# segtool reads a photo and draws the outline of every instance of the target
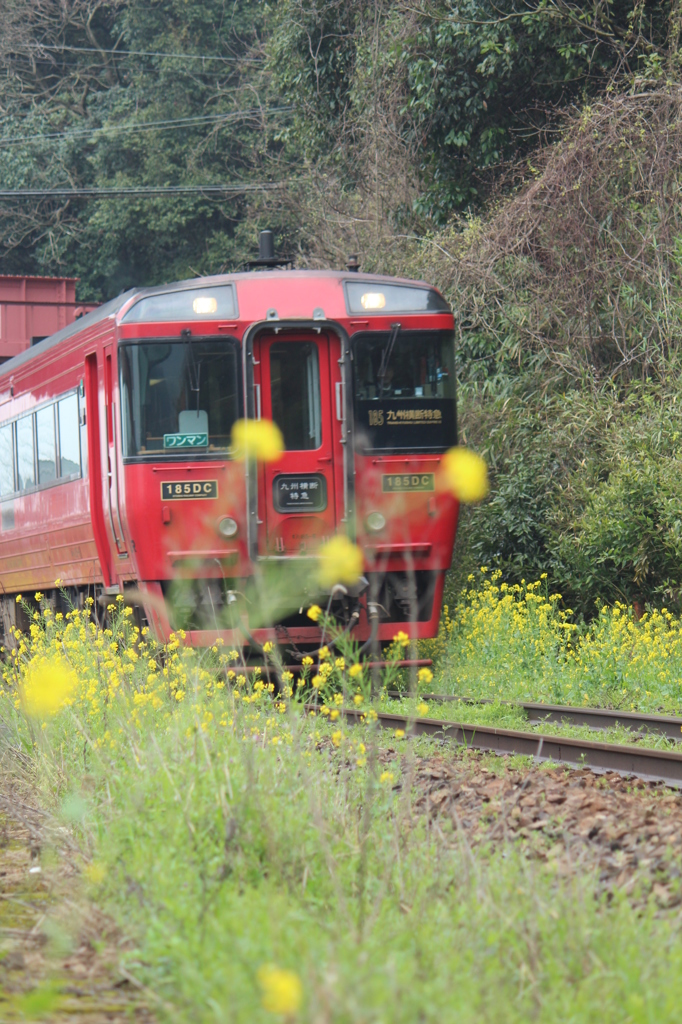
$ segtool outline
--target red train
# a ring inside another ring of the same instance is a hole
[[[125,590],[161,640],[174,628],[186,628],[188,642],[204,646],[220,635],[231,645],[270,639],[304,646],[319,642],[320,630],[305,614],[310,601],[321,601],[312,569],[317,546],[336,532],[346,532],[364,550],[366,579],[356,588],[335,588],[331,608],[359,640],[390,640],[399,628],[418,638],[437,634],[445,573],[451,562],[458,512],[457,500],[436,488],[441,455],[456,442],[453,315],[441,295],[428,284],[352,272],[279,270],[267,248],[259,270],[128,291],[0,366],[0,576],[4,632],[17,621],[16,593],[54,595],[57,577],[76,603],[92,594],[100,607]],[[253,464],[231,458],[231,430],[236,420],[271,418],[282,430],[286,450],[277,462]]]

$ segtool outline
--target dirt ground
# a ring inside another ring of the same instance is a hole
[[[66,829],[55,835],[46,815],[8,784],[0,785],[0,1021],[60,1021],[76,1017],[83,1024],[131,1021],[152,1024],[153,994],[141,991],[131,976],[124,976],[119,965],[120,956],[128,941],[84,895],[78,852]],[[49,837],[49,852],[44,843]]]
[[[613,773],[598,775],[587,769],[575,770],[537,765],[527,769],[504,768],[505,759],[470,752],[465,758],[446,756],[418,759],[415,766],[416,806],[435,823],[449,820],[459,840],[474,848],[502,842],[522,843],[529,857],[545,860],[558,874],[568,875],[589,870],[595,873],[598,889],[608,895],[619,889],[638,901],[653,897],[660,908],[670,908],[682,903],[682,793],[656,783],[647,783]]]

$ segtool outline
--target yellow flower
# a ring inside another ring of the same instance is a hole
[[[345,667],[345,658],[341,657],[335,658],[335,667],[340,670],[343,670]]]
[[[274,644],[270,641],[266,641],[266,642],[263,646],[263,651],[266,653],[270,653],[272,652],[274,648]]]
[[[74,691],[77,685],[77,675],[63,659],[57,657],[51,660],[43,658],[36,658],[29,664],[23,689],[24,704],[27,712],[31,717],[40,718],[50,717],[57,713]]]
[[[362,673],[363,669],[361,663],[356,663],[350,667],[349,672],[349,676],[352,678],[356,678]]]
[[[287,1016],[294,1016],[300,1010],[303,998],[303,988],[300,978],[295,972],[280,968],[274,965],[265,965],[259,969],[257,975],[262,994],[262,1006],[266,1011]]]
[[[101,863],[94,861],[87,865],[84,870],[84,873],[90,882],[96,885],[101,883],[106,876],[106,867]]]
[[[324,646],[319,649],[318,654],[319,659],[322,660],[328,658],[329,654],[329,650],[327,646]]]
[[[470,450],[460,447],[450,448],[443,458],[442,471],[442,478],[446,488],[452,492],[461,502],[470,503],[480,501],[487,495],[489,488],[487,466],[482,458]]]
[[[279,459],[284,449],[283,438],[279,427],[270,420],[246,420],[242,419],[235,422],[232,429],[232,445],[234,449],[234,458],[242,461],[248,458],[264,462],[273,462]]]
[[[308,609],[307,613],[307,617],[313,621],[313,622],[317,622],[319,618],[322,613],[322,609],[318,605],[314,604]]]
[[[360,694],[356,694],[353,699],[355,704],[358,706],[363,703],[364,697]]]
[[[320,675],[314,675],[311,681],[312,686],[317,689],[321,686],[324,681],[323,677]]]
[[[400,631],[393,637],[393,641],[399,644],[404,647],[408,646],[410,641],[408,635],[403,632],[404,631]]]
[[[345,535],[339,534],[332,538],[319,548],[319,557],[318,578],[321,586],[330,588],[337,583],[341,583],[349,585],[356,583],[362,572],[363,566],[363,554],[359,547],[351,542]]]
[[[405,731],[401,729],[396,729],[394,733],[395,738],[397,739],[401,739],[405,737]]]
[[[382,772],[379,779],[380,783],[389,783],[393,782],[394,778],[394,774],[390,771],[386,771]]]
[[[338,747],[342,740],[342,731],[337,731],[332,734],[331,740],[332,739],[333,746]]]
[[[433,672],[427,667],[422,667],[418,673],[418,679],[420,683],[425,684],[431,683],[433,680]]]
[[[40,602],[42,600],[43,596],[42,592],[38,591],[37,591],[34,596],[36,601]]]
[[[417,707],[418,713],[422,716],[426,715],[429,709],[428,703],[421,702]]]

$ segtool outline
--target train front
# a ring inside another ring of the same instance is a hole
[[[441,456],[456,440],[453,318],[441,295],[424,285],[362,275],[277,270],[203,279],[138,292],[117,315],[118,402],[114,402],[121,448],[110,453],[108,532],[114,560],[124,551],[128,575],[120,577],[161,639],[182,628],[188,642],[204,647],[220,637],[230,646],[258,645],[270,640],[302,650],[319,642],[320,629],[306,614],[311,603],[329,605],[338,622],[364,643],[388,642],[400,630],[413,637],[435,636],[441,608],[444,575],[451,562],[458,503],[438,486]],[[338,533],[357,543],[364,553],[363,575],[356,583],[320,584],[317,551]],[[276,423],[284,450],[254,459],[235,449],[235,423]]]

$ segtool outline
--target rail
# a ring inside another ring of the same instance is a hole
[[[611,771],[649,781],[660,781],[671,787],[682,789],[682,753],[621,744],[605,743],[582,739],[499,728],[488,725],[474,725],[458,722],[376,711],[378,725],[385,729],[398,730],[409,736],[426,735],[459,746],[506,755],[516,754],[530,756],[540,761],[549,761],[588,768],[599,773]],[[367,710],[344,708],[340,711],[348,721],[358,723],[366,721]],[[307,710],[320,710],[312,705],[306,705]]]
[[[682,717],[607,709],[546,704],[542,703],[517,701],[500,701],[501,705],[523,709],[529,715],[529,724],[540,725],[545,722],[576,726],[587,726],[594,729],[607,729],[620,726],[639,732],[649,732],[682,742]],[[473,706],[496,703],[488,698],[473,698],[439,694],[419,694],[420,699],[434,703],[458,703],[468,706]],[[396,691],[389,691],[388,696],[394,699],[406,698],[407,694]]]

